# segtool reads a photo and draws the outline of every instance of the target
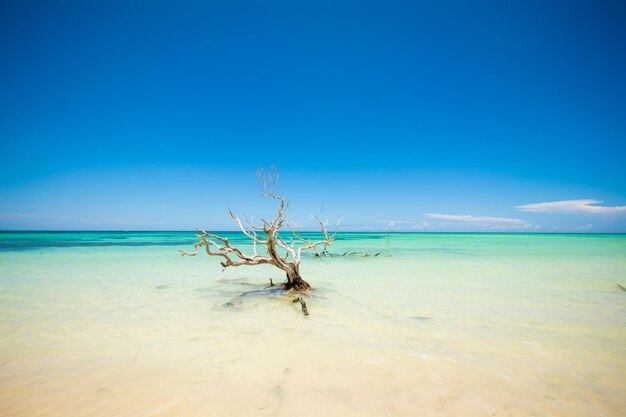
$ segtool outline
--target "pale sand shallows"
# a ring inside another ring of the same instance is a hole
[[[395,256],[370,259],[304,259],[302,274],[317,289],[308,300],[311,316],[303,318],[298,305],[279,295],[235,295],[264,287],[270,276],[279,281],[282,275],[270,267],[238,268],[222,273],[217,261],[206,257],[180,258],[175,249],[188,248],[189,234],[102,234],[26,236],[0,233],[0,416],[22,417],[51,416],[449,416],[621,416],[626,408],[626,293],[615,285],[626,280],[626,237],[622,235],[393,235],[390,248]],[[381,247],[385,235],[345,235],[335,249]]]

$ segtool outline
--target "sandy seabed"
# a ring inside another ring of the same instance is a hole
[[[480,235],[473,238],[409,235],[392,239],[393,258],[304,260],[301,273],[316,288],[307,300],[311,315],[304,318],[297,305],[281,294],[256,294],[272,276],[277,281],[282,274],[267,267],[227,270],[223,274],[213,258],[180,258],[172,246],[49,247],[0,251],[0,416],[15,417],[56,416],[427,416],[621,416],[626,408],[626,294],[615,285],[626,273],[626,237],[587,242],[573,237],[539,238],[516,236],[506,239]],[[379,245],[380,239],[364,234],[357,243],[365,247]],[[338,248],[356,244],[339,240]]]

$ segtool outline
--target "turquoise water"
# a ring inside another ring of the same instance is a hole
[[[179,257],[178,249],[189,250],[195,238],[188,232],[0,233],[0,416],[246,416],[250,415],[427,416],[496,415],[519,416],[620,416],[626,408],[626,294],[616,284],[626,285],[626,235],[488,234],[391,234],[388,247],[378,257],[306,257],[300,271],[315,289],[307,300],[311,315],[305,318],[289,296],[265,288],[270,278],[279,283],[284,274],[271,266],[241,267],[223,271],[215,257]],[[340,233],[330,252],[338,256],[349,250],[376,253],[385,245],[386,233]],[[226,233],[233,243],[251,251],[242,234]]]

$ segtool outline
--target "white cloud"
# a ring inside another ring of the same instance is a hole
[[[462,215],[443,214],[435,213],[428,213],[423,215],[428,218],[442,220],[449,220],[462,222],[475,223],[493,223],[516,224],[520,224],[524,223],[523,220],[515,218],[497,217],[484,216]]]
[[[602,201],[591,199],[583,199],[579,200],[570,200],[538,203],[515,206],[516,210],[531,212],[556,213],[573,213],[596,214],[600,214],[619,213],[626,212],[626,206],[597,206],[596,204],[604,203]]]
[[[115,228],[122,226],[127,227],[138,226],[160,226],[173,227],[173,225],[169,223],[165,223],[157,221],[133,219],[123,220],[125,219],[105,218],[89,218],[72,216],[22,213],[12,213],[0,212],[0,220],[9,220],[7,221],[24,219],[37,221],[38,220],[47,220],[54,221],[69,222],[70,226],[76,226],[80,224],[96,222],[112,224]],[[52,224],[49,226],[53,226],[56,224]]]
[[[41,214],[17,213],[8,213],[2,212],[0,215],[0,219],[22,219],[20,218],[29,219],[57,220],[87,221],[87,219],[77,217],[69,216],[64,216]]]
[[[406,223],[405,221],[399,220],[379,220],[379,223],[386,223],[387,225],[387,227],[394,227],[400,224]]]
[[[512,224],[507,225],[497,224],[489,226],[488,230],[500,230],[498,231],[507,230],[529,230],[534,228],[538,229],[542,226],[538,225],[534,225],[526,223],[525,223],[520,225],[514,224],[510,225]]]
[[[430,225],[430,223],[424,221],[424,222],[419,223],[415,224],[411,227],[411,229],[418,230],[422,230],[428,228]]]

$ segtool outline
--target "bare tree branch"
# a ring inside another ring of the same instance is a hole
[[[231,217],[238,225],[241,231],[248,237],[256,243],[263,244],[267,242],[257,238],[257,236],[256,232],[246,230],[238,217],[235,216],[232,212],[230,208],[229,207],[228,211]]]
[[[232,246],[227,239],[207,232],[202,229],[196,228],[201,234],[196,235],[200,240],[194,244],[194,251],[191,253],[179,250],[182,256],[196,256],[198,248],[204,246],[208,256],[218,256],[225,259],[220,264],[225,268],[246,265],[273,264],[274,262],[270,257],[262,256],[249,256],[245,254],[237,248]],[[239,258],[239,260],[234,260],[229,257],[228,254],[232,254]],[[215,247],[218,252],[211,251],[211,246]],[[218,244],[215,240],[223,244]]]
[[[313,241],[303,238],[300,234],[295,232],[285,215],[289,206],[284,198],[275,194],[276,187],[279,176],[275,166],[267,170],[261,168],[257,171],[258,185],[261,196],[270,197],[278,201],[277,214],[271,221],[261,219],[263,226],[252,226],[246,219],[244,224],[239,217],[235,216],[231,209],[228,209],[229,214],[240,230],[246,237],[252,241],[254,255],[248,255],[230,244],[227,238],[210,233],[202,229],[197,229],[200,234],[196,235],[199,239],[194,245],[194,250],[190,253],[180,250],[182,256],[195,256],[199,248],[204,247],[207,255],[221,257],[223,268],[245,265],[271,264],[284,271],[286,275],[285,289],[304,291],[310,289],[310,285],[300,277],[300,267],[302,252],[312,249],[317,253],[317,247],[323,244],[325,248],[334,241],[334,233],[331,237],[326,228],[328,222],[319,216],[315,217],[320,226],[324,239],[319,241]],[[278,232],[284,227],[288,228],[300,243],[299,247],[292,239],[289,245]],[[257,245],[265,247],[267,256],[258,254]]]
[[[261,196],[265,196],[272,197],[276,199],[275,192],[279,177],[276,165],[272,164],[268,170],[262,167],[258,168],[257,171],[258,191]]]
[[[252,242],[254,255],[248,255],[238,248],[230,244],[228,238],[211,233],[199,228],[195,229],[200,233],[195,235],[198,239],[193,246],[193,252],[179,251],[182,256],[196,256],[200,248],[204,247],[206,254],[210,256],[222,258],[220,263],[224,269],[245,265],[251,266],[265,264],[272,265],[284,272],[286,277],[284,284],[284,290],[306,292],[311,288],[310,284],[302,279],[300,275],[300,265],[303,252],[311,250],[318,256],[333,256],[326,250],[335,240],[342,218],[336,223],[334,233],[328,233],[328,222],[322,215],[324,208],[323,202],[319,214],[311,217],[319,224],[322,240],[314,240],[304,236],[290,224],[291,217],[286,217],[289,205],[284,198],[275,194],[277,183],[279,176],[276,167],[272,166],[268,171],[261,167],[257,172],[259,194],[264,197],[270,197],[278,202],[276,216],[270,221],[261,218],[262,225],[255,226],[244,215],[244,222],[229,208],[228,213],[243,234]],[[342,256],[371,257],[367,249],[360,252],[348,250]],[[292,302],[300,302],[303,313],[308,316],[308,309],[303,297],[299,296],[294,298]],[[280,233],[286,227],[291,233],[286,241]],[[387,247],[389,243],[389,233],[385,246],[373,256],[379,256]],[[265,249],[265,254],[259,255],[259,246]],[[270,287],[275,285],[270,277]],[[317,248],[323,247],[320,254]]]

